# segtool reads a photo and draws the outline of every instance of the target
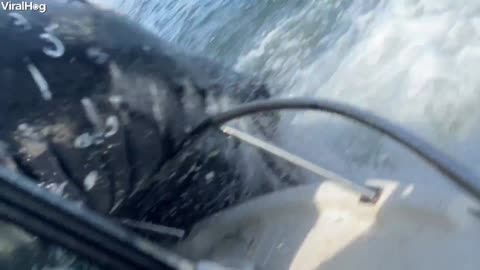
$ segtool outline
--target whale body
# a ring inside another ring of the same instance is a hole
[[[235,72],[214,61],[180,51],[128,19],[112,11],[101,9],[84,1],[59,1],[47,0],[47,12],[29,11],[1,11],[0,16],[0,34],[2,41],[0,56],[0,117],[1,163],[38,181],[38,185],[96,211],[116,217],[143,220],[177,228],[188,229],[199,220],[236,203],[278,188],[269,181],[263,181],[267,166],[251,160],[262,157],[250,151],[244,151],[234,142],[216,130],[211,130],[195,144],[177,155],[173,155],[174,150],[194,126],[208,114],[226,109],[237,104],[270,97],[268,88],[256,78]],[[270,115],[267,122],[250,121],[248,126],[265,135],[265,130],[274,125],[276,118]]]

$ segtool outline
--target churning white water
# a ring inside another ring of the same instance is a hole
[[[467,165],[480,174],[480,166],[476,165],[480,157],[480,79],[478,72],[480,66],[480,0],[317,0],[293,1],[281,0],[213,1],[207,0],[189,1],[109,0],[115,7],[157,32],[163,38],[192,52],[209,56],[232,66],[239,71],[264,76],[279,96],[301,96],[339,100],[370,110],[412,130]],[[284,146],[294,152],[348,177],[361,181],[369,177],[380,177],[438,186],[438,175],[408,151],[377,133],[340,118],[316,113],[300,113],[293,117],[285,117],[280,133]]]
[[[363,1],[353,2],[344,12],[344,25],[328,33],[318,44],[329,43],[319,55],[309,43],[314,35],[304,33],[310,31],[312,21],[321,24],[315,12],[326,3],[313,2],[301,12],[287,18],[271,30],[252,50],[240,57],[237,66],[246,71],[259,66],[273,75],[273,81],[285,86],[283,95],[318,97],[340,100],[375,112],[409,128],[475,169],[477,160],[480,140],[477,135],[479,126],[480,80],[477,71],[480,64],[480,1],[430,1],[397,0],[380,2],[367,11]],[[425,182],[432,178],[429,169],[408,153],[378,134],[334,118],[302,114],[287,124],[282,135],[289,148],[352,177],[391,177],[416,182]]]

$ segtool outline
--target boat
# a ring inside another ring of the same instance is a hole
[[[368,186],[383,190],[380,196],[374,203],[362,200],[362,196],[339,184],[335,180],[293,188],[264,196],[223,212],[206,220],[197,226],[188,239],[177,247],[181,253],[195,259],[206,259],[239,269],[287,269],[294,270],[373,269],[478,269],[480,260],[476,255],[480,242],[480,217],[476,211],[478,204],[457,190],[452,190],[450,195],[444,194],[430,201],[424,198],[436,196],[428,190],[418,190],[412,186],[381,179],[372,179],[367,182]]]
[[[293,187],[261,196],[215,214],[199,222],[187,236],[167,248],[152,242],[135,233],[127,226],[120,224],[51,194],[35,185],[28,179],[5,168],[0,168],[0,217],[31,233],[46,239],[91,261],[105,269],[197,269],[212,270],[239,269],[274,270],[394,269],[479,269],[480,257],[476,256],[480,243],[480,181],[474,173],[414,134],[372,113],[330,100],[284,99],[253,102],[209,117],[190,133],[180,148],[186,147],[208,128],[221,128],[225,134],[321,176],[327,180]],[[440,189],[426,185],[415,185],[388,179],[371,179],[359,184],[292,154],[280,148],[228,125],[229,121],[254,113],[285,109],[294,110],[307,109],[320,110],[345,116],[379,131],[403,144],[429,163],[449,180],[439,179],[438,185],[449,187]]]

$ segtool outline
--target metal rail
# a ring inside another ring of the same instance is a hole
[[[333,180],[350,189],[360,194],[369,201],[374,201],[378,195],[376,191],[365,186],[360,185],[337,174],[321,167],[318,165],[306,160],[287,151],[253,136],[232,127],[224,126],[220,129],[226,134],[236,138],[244,142],[285,160],[297,166],[305,169],[319,176]]]

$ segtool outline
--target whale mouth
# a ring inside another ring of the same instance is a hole
[[[127,228],[133,228],[184,239],[184,231],[166,227],[146,227],[141,223],[121,223],[93,212],[59,196],[55,196],[38,186],[33,181],[2,166],[0,170],[0,217],[10,222],[92,260],[114,265],[125,264],[135,265],[141,269],[193,269],[195,263],[131,233]],[[413,134],[380,117],[365,111],[343,104],[325,100],[285,99],[261,101],[246,104],[225,112],[210,116],[192,131],[177,150],[187,149],[200,134],[213,127],[220,127],[229,121],[249,114],[263,111],[284,109],[297,110],[305,109],[322,110],[346,116],[381,132],[408,147],[459,186],[465,193],[480,201],[479,188],[473,183],[478,183],[476,176],[441,152]],[[306,169],[311,170],[342,185],[348,192],[353,193],[365,203],[376,205],[383,193],[383,189],[372,189],[359,186],[326,170],[321,170],[298,157],[291,156],[267,143],[253,139],[244,133],[233,128],[224,128],[223,131],[227,134]],[[121,269],[131,269],[123,265]],[[96,252],[90,252],[93,247]]]

